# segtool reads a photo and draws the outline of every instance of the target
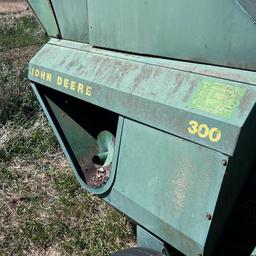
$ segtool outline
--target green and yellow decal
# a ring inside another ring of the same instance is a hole
[[[201,83],[193,95],[189,103],[190,108],[199,110],[225,118],[230,118],[235,112],[240,103],[240,102],[246,91],[246,89],[235,85],[229,85],[216,82],[210,82],[206,81]]]

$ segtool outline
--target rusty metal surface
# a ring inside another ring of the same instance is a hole
[[[184,71],[208,76],[218,78],[254,85],[256,85],[256,73],[252,71],[242,70],[216,66],[203,64],[196,64],[196,63],[180,61],[168,59],[158,58],[147,56],[147,62],[151,62],[158,66],[168,67],[168,68],[179,71]],[[50,39],[49,44],[57,45],[74,49],[87,51],[93,53],[100,53],[107,56],[113,57],[124,58],[128,60],[132,60],[144,63],[145,61],[145,57],[138,55],[126,54],[118,52],[106,51],[102,49],[98,49],[90,46],[91,45],[76,42],[72,42],[64,40]]]
[[[63,47],[48,44],[36,55],[30,63],[30,71],[29,76],[31,80],[69,94],[112,111],[177,135],[227,154],[232,155],[240,130],[255,104],[256,90],[254,86],[222,79],[176,70],[169,67],[165,60],[159,65],[160,60],[152,58],[140,57],[139,61],[131,55],[121,54],[112,56],[110,51],[108,57],[103,50],[92,52],[85,50],[74,50],[75,45],[70,49],[70,42],[68,47]],[[196,121],[200,124],[205,124],[210,128],[219,128],[222,132],[221,141],[211,141],[208,137],[200,136],[187,132],[191,121]],[[210,110],[203,99],[210,95],[201,95],[200,88],[205,88],[206,84],[209,88],[222,87],[229,93],[234,93],[233,102],[227,103],[223,94],[223,99],[217,99],[217,94],[213,97],[215,104]],[[41,78],[41,71],[51,74],[51,82]],[[78,89],[78,84],[82,84],[84,88],[82,94]],[[192,103],[197,98],[197,104]],[[61,79],[60,85],[56,82]]]

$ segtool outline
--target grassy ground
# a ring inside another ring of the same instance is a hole
[[[15,11],[15,6],[11,8],[12,12],[6,13],[7,7],[4,12],[0,10],[0,150],[0,255],[75,255],[100,256],[107,255],[111,252],[124,247],[128,247],[134,244],[134,238],[131,224],[120,214],[97,198],[90,195],[81,189],[74,177],[32,93],[27,80],[27,63],[38,50],[46,39],[43,32],[38,26],[35,20],[22,4],[22,11]]]

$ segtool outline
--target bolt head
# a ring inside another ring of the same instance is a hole
[[[222,160],[222,162],[223,166],[227,166],[228,163],[227,160]]]
[[[212,215],[209,213],[208,212],[206,216],[208,220],[212,220]]]

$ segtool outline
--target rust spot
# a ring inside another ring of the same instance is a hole
[[[171,92],[172,95],[175,95],[177,92],[179,88],[183,82],[185,78],[184,73],[182,72],[178,72],[175,77],[175,82],[176,80],[175,86]]]
[[[66,67],[67,71],[68,71],[72,68],[78,65],[79,65],[79,58],[78,57],[74,57],[72,61],[68,63]]]
[[[162,69],[158,68],[155,68],[154,72],[153,73],[153,78],[157,79],[163,72]]]
[[[184,74],[182,72],[178,72],[176,75],[175,79],[176,81],[176,86],[178,86],[179,87],[182,83],[184,80]]]
[[[189,85],[190,85],[186,94],[183,99],[184,102],[186,102],[190,97],[194,91],[195,88],[198,84],[198,80],[194,79],[193,79],[189,81]]]
[[[120,83],[124,76],[136,69],[136,65],[133,64],[129,62],[124,62],[117,59],[116,59],[105,57],[94,56],[90,62],[95,69],[93,72],[94,74],[94,79],[96,80],[100,79],[114,87],[118,87]]]
[[[84,68],[84,65],[80,64],[79,65],[76,70],[77,71],[79,72],[80,71]]]
[[[111,66],[112,72],[110,72],[108,77],[107,80],[108,83],[112,83],[114,86],[114,84],[118,86],[120,83],[120,82],[126,73],[127,73],[128,69],[125,70],[125,66],[122,62],[114,60],[111,61]]]
[[[97,56],[94,61],[98,63],[95,64],[96,68],[95,80],[100,79],[104,80],[108,74],[108,67],[110,66],[109,63],[108,59],[106,58],[100,58]]]
[[[50,0],[47,0],[48,5],[51,10],[52,10],[52,5]]]
[[[137,76],[134,80],[134,83],[132,88],[132,92],[136,90],[137,88],[141,83],[146,81],[150,79],[151,78],[154,71],[154,68],[150,66],[144,65]]]

